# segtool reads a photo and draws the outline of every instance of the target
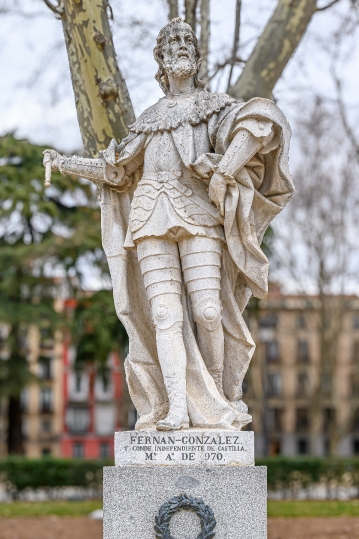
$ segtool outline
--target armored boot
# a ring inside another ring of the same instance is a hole
[[[167,330],[156,330],[158,356],[163,376],[169,402],[169,412],[165,419],[158,421],[156,425],[157,430],[167,431],[172,430],[177,430],[189,427],[189,418],[187,410],[186,391],[186,353],[183,340],[182,327],[182,323],[177,323]]]
[[[208,372],[212,377],[215,383],[217,389],[221,396],[225,399],[227,399],[226,398],[223,391],[223,368],[219,367],[220,368],[208,368]]]

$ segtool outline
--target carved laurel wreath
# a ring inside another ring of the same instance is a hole
[[[171,498],[160,507],[158,514],[155,518],[155,539],[176,539],[170,535],[170,521],[172,516],[179,510],[190,510],[195,512],[199,517],[201,525],[201,531],[196,539],[212,539],[215,535],[214,529],[216,525],[216,521],[212,509],[200,499],[194,498],[185,494]]]

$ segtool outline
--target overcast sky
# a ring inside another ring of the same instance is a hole
[[[14,14],[0,14],[0,61],[2,76],[0,80],[0,104],[1,112],[0,135],[10,132],[34,142],[56,147],[67,152],[82,148],[62,31],[62,26],[41,0],[20,0]],[[112,0],[115,17],[113,26],[114,40],[120,66],[126,77],[136,115],[163,95],[154,78],[157,66],[151,53],[158,30],[166,23],[166,0]],[[314,92],[335,98],[330,74],[330,56],[322,50],[333,45],[333,31],[337,28],[340,13],[344,12],[349,0],[342,0],[338,8],[315,15],[308,31],[298,50],[275,89],[275,95],[279,105],[292,122]],[[231,45],[234,22],[235,0],[211,0],[212,23],[211,28],[212,62],[222,58]],[[241,31],[242,55],[247,57],[276,4],[276,0],[243,0],[242,27]],[[357,39],[348,39],[343,51],[340,70],[344,83],[346,99],[355,114],[358,100],[359,52]],[[228,75],[227,71],[215,80],[212,90],[225,91]],[[145,32],[140,32],[139,25],[129,26],[130,21],[136,23],[145,21],[148,25]],[[14,0],[2,0],[3,5],[10,7],[14,4]]]

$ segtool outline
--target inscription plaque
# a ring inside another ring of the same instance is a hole
[[[166,432],[152,431],[124,431],[115,433],[115,466],[134,465],[246,465],[254,465],[254,437],[253,432],[219,431],[203,431],[191,430]]]

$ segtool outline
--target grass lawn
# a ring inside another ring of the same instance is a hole
[[[89,501],[56,501],[34,502],[24,502],[18,501],[10,503],[0,503],[0,517],[33,517],[54,515],[59,516],[71,516],[75,517],[82,516],[86,516],[96,509],[102,509],[102,500],[91,500]]]
[[[359,500],[344,501],[320,501],[316,500],[296,501],[278,501],[268,500],[268,517],[327,517],[350,516],[354,516],[359,517]]]
[[[359,517],[359,500],[343,501],[274,501],[270,500],[268,503],[268,517],[323,517],[354,516]],[[32,517],[56,515],[57,516],[86,516],[94,510],[102,508],[102,504],[101,500],[89,501],[57,501],[35,502],[26,502],[0,503],[0,517]]]

